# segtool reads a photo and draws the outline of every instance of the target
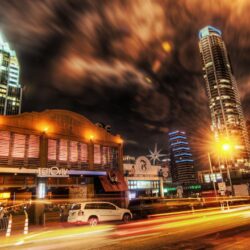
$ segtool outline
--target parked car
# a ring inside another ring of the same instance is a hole
[[[90,224],[92,226],[96,225],[101,222],[112,221],[124,221],[124,224],[125,223],[129,222],[132,218],[132,213],[127,209],[120,208],[113,204],[108,202],[83,202],[85,203],[81,203],[73,204],[71,207],[69,211],[68,222],[71,223],[80,223],[78,224],[86,223]]]

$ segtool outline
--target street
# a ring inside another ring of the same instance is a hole
[[[3,237],[2,242],[1,249],[35,249],[33,250],[45,249],[49,250],[56,249],[72,249],[76,250],[85,249],[179,249],[247,249],[250,233],[250,206],[242,206],[237,208],[232,208],[229,210],[207,209],[197,212],[183,212],[174,214],[156,215],[148,219],[139,221],[133,221],[127,224],[101,224],[95,227],[85,226],[70,226],[65,224],[60,227],[54,224],[45,228],[38,229],[25,236],[23,235],[15,235],[7,239]]]

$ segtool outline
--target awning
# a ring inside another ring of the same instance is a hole
[[[111,172],[107,172],[107,176],[99,176],[99,178],[106,193],[107,192],[116,192],[127,191],[128,189],[128,187],[123,175],[123,174],[119,173],[121,172],[115,171],[109,171]]]

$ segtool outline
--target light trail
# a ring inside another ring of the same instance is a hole
[[[83,226],[70,226],[67,228],[58,228],[48,227],[49,231],[37,232],[26,237],[20,236],[15,236],[7,240],[3,238],[0,247],[4,249],[15,246],[16,248],[30,244],[42,246],[48,244],[56,245],[56,241],[61,244],[71,242],[75,244],[86,244],[90,241],[95,245],[100,238],[106,244],[119,244],[116,242],[134,240],[139,238],[142,240],[150,240],[164,235],[174,240],[178,234],[184,234],[190,237],[194,237],[195,234],[204,235],[214,232],[243,225],[249,225],[250,206],[238,206],[225,211],[210,209],[204,209],[198,212],[186,214],[184,212],[180,213],[174,213],[163,215],[153,217],[147,220],[139,221],[135,221],[128,224],[118,225],[103,224],[95,227]],[[48,249],[45,246],[44,249]]]

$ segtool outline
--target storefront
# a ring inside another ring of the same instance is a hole
[[[163,187],[163,183],[168,181],[169,173],[169,168],[161,166],[152,166],[148,158],[144,156],[141,156],[136,159],[134,164],[130,163],[131,164],[124,164],[124,168],[125,178],[127,182],[129,191],[128,194],[129,199],[132,199],[142,197],[164,197]]]
[[[35,112],[12,116],[0,116],[0,192],[10,192],[13,200],[17,194],[30,192],[32,199],[41,199],[48,198],[52,199],[69,198],[73,199],[78,198],[82,199],[95,197],[97,193],[95,186],[95,179],[106,178],[114,187],[118,184],[109,180],[110,172],[118,176],[123,171],[122,160],[122,140],[119,135],[113,135],[109,133],[104,129],[97,126],[81,115],[65,110],[47,110],[40,113]],[[124,195],[127,186],[123,185],[115,189],[116,195],[120,197]],[[123,179],[119,179],[119,183],[125,183]],[[104,187],[102,193],[108,193]]]

